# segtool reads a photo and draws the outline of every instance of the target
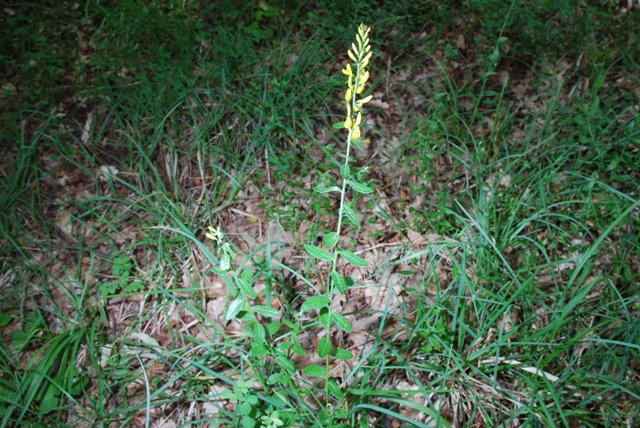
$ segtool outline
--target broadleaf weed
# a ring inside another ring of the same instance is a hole
[[[313,189],[319,194],[337,192],[340,196],[340,203],[335,230],[327,232],[322,239],[324,248],[309,244],[304,245],[307,254],[314,260],[328,263],[327,284],[316,288],[317,294],[309,297],[302,304],[299,312],[290,314],[292,319],[283,319],[284,325],[290,329],[289,333],[274,341],[282,325],[277,321],[269,322],[266,329],[259,318],[276,319],[282,316],[282,312],[272,307],[271,299],[266,299],[266,305],[250,304],[258,296],[253,286],[255,280],[253,272],[249,267],[239,273],[231,268],[236,255],[221,229],[210,227],[206,237],[215,242],[217,255],[220,259],[213,272],[232,277],[235,287],[229,289],[231,296],[225,316],[226,320],[238,319],[244,321],[247,335],[252,341],[250,354],[266,365],[268,356],[273,363],[272,372],[267,373],[265,385],[281,385],[291,388],[295,385],[291,380],[296,368],[291,358],[293,354],[304,355],[308,352],[300,345],[299,335],[316,324],[326,328],[327,334],[318,341],[316,350],[319,357],[325,360],[325,365],[311,364],[301,372],[309,378],[319,378],[324,384],[324,409],[333,408],[333,400],[343,400],[344,392],[335,379],[329,377],[332,359],[348,360],[354,357],[350,351],[336,346],[331,342],[331,331],[334,327],[349,334],[353,329],[347,317],[332,308],[333,297],[338,293],[343,294],[355,284],[355,278],[341,275],[338,269],[341,261],[356,267],[366,267],[369,263],[352,251],[340,247],[339,239],[347,222],[359,229],[360,225],[353,202],[347,200],[348,191],[369,195],[374,190],[362,181],[367,169],[352,170],[350,164],[353,160],[350,156],[352,146],[362,150],[362,108],[373,96],[362,96],[370,76],[368,68],[372,55],[369,43],[370,28],[362,24],[358,28],[355,42],[347,53],[351,60],[341,72],[347,76],[347,87],[344,98],[346,113],[345,120],[334,125],[334,128],[348,130],[345,153],[338,154],[345,161],[339,168],[339,181],[328,185],[320,184]],[[259,416],[263,426],[281,426],[283,423],[276,412]],[[328,412],[329,420],[322,416],[322,411],[320,417],[324,426],[332,426],[332,420],[342,413]],[[311,320],[305,316],[310,313],[316,315]],[[271,290],[267,289],[266,295],[271,296]]]
[[[133,268],[134,266],[132,260],[126,256],[115,257],[113,261],[113,274],[118,280],[108,281],[100,284],[99,288],[103,298],[115,294],[120,289],[125,293],[133,293],[138,292],[144,288],[143,284],[140,281],[132,280]]]

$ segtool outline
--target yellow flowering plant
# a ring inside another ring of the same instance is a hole
[[[342,71],[347,77],[347,88],[344,99],[346,104],[346,117],[344,121],[334,125],[335,128],[348,130],[344,162],[340,168],[340,177],[342,181],[340,186],[317,187],[313,190],[319,193],[340,192],[340,204],[336,230],[328,233],[323,238],[323,245],[326,249],[310,244],[304,246],[310,256],[330,263],[329,283],[326,294],[311,297],[302,304],[302,312],[320,309],[320,322],[329,331],[334,324],[347,333],[351,332],[351,326],[346,317],[339,313],[332,312],[332,297],[337,291],[343,294],[354,282],[353,278],[344,276],[337,272],[339,258],[356,267],[367,267],[367,262],[353,252],[337,246],[345,217],[357,228],[360,224],[353,204],[346,201],[347,189],[351,188],[355,192],[367,194],[372,193],[372,189],[357,179],[364,170],[353,174],[350,167],[350,153],[352,145],[362,149],[361,136],[362,106],[371,100],[372,96],[361,97],[370,75],[367,69],[372,55],[369,43],[370,27],[360,24],[355,41],[348,52],[348,56],[355,63],[348,63]],[[318,352],[320,357],[326,358],[326,367],[310,366],[305,371],[307,375],[326,376],[329,366],[329,355],[341,359],[350,359],[353,355],[348,351],[340,348],[334,349],[328,334],[319,341]]]
[[[296,385],[290,380],[296,369],[291,358],[292,354],[304,355],[307,351],[301,345],[298,337],[301,332],[319,323],[329,332],[318,343],[317,352],[320,358],[325,358],[326,365],[311,365],[302,370],[305,376],[324,379],[326,409],[331,409],[331,399],[343,399],[344,391],[330,375],[330,359],[348,360],[354,357],[350,351],[332,345],[330,332],[334,326],[347,333],[353,331],[349,320],[340,313],[332,311],[331,303],[336,293],[345,293],[355,282],[354,278],[341,275],[338,270],[340,260],[357,267],[367,267],[367,262],[350,250],[339,248],[338,241],[346,220],[350,221],[356,228],[361,227],[353,202],[347,202],[348,189],[365,194],[372,193],[372,189],[361,181],[361,176],[366,172],[366,168],[352,173],[350,166],[351,160],[350,153],[352,145],[361,149],[363,107],[372,97],[362,96],[370,75],[367,69],[372,56],[369,44],[369,27],[360,24],[355,40],[347,54],[351,60],[342,71],[347,77],[347,89],[344,97],[346,113],[345,121],[334,124],[335,128],[348,130],[343,164],[340,166],[339,183],[329,186],[318,186],[313,189],[320,194],[335,192],[340,193],[340,204],[336,229],[323,236],[323,248],[309,244],[303,246],[310,257],[329,263],[328,282],[325,293],[312,296],[304,301],[297,316],[298,320],[282,319],[281,311],[273,308],[269,296],[266,300],[266,305],[253,305],[249,302],[258,296],[253,286],[256,279],[251,268],[232,270],[232,261],[237,256],[220,229],[209,227],[206,237],[215,243],[219,263],[213,270],[218,274],[231,276],[233,281],[228,281],[231,299],[225,315],[227,321],[238,317],[245,322],[247,329],[245,336],[252,339],[250,354],[263,364],[272,364],[271,374],[261,381],[263,389],[276,395],[283,400],[288,399],[269,385],[280,384],[294,391]],[[342,409],[337,408],[333,411],[327,410],[326,415],[327,421],[341,418]],[[317,319],[307,320],[302,324],[304,314],[315,310],[319,311]],[[266,326],[262,324],[258,315],[272,320]],[[287,334],[281,335],[281,320],[289,330]],[[269,281],[265,281],[267,297],[271,294]],[[328,422],[322,426],[332,426]]]

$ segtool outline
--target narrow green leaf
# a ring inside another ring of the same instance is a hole
[[[332,128],[339,129],[343,129],[344,127],[344,120],[343,122],[339,122],[332,125],[334,127]]]
[[[254,310],[265,317],[270,318],[276,318],[280,317],[280,312],[277,310],[273,308],[268,308],[270,307],[259,305],[257,305],[253,307]]]
[[[322,324],[325,329],[329,329],[331,326],[331,316],[329,313],[328,309],[325,307],[326,308],[322,308],[319,318],[321,324]]]
[[[301,309],[304,313],[315,309],[319,309],[325,307],[329,305],[330,301],[329,297],[322,295],[318,295],[320,296],[315,296],[308,299],[302,304]]]
[[[336,191],[341,192],[341,190],[339,187],[335,186],[325,187],[318,186],[314,188],[315,191],[322,194]]]
[[[241,273],[240,278],[249,283],[250,283],[253,275],[253,273],[251,269],[247,268]]]
[[[278,346],[278,351],[282,351],[279,353],[283,354],[286,354],[288,349],[292,346],[291,342],[281,342]]]
[[[348,360],[353,358],[353,354],[349,351],[341,348],[336,348],[338,349],[334,349],[329,353],[333,356],[338,359],[343,360]]]
[[[333,258],[332,254],[325,250],[313,245],[305,244],[304,247],[310,255],[316,258],[327,261],[331,261],[334,259]]]
[[[335,397],[341,400],[344,395],[344,394],[334,378],[330,378],[328,379],[327,380],[327,386],[330,393]]]
[[[337,272],[333,272],[332,276],[332,280],[334,285],[341,294],[345,293],[348,287],[347,288],[347,283],[342,275]]]
[[[237,282],[241,290],[248,296],[253,299],[254,299],[258,296],[257,295],[251,284],[247,281],[242,278],[237,278]]]
[[[268,352],[268,348],[262,345],[257,345],[257,344],[252,346],[250,352],[252,356],[257,356],[255,357],[266,355]]]
[[[298,355],[303,356],[307,354],[306,350],[299,345],[295,345],[291,348],[292,350],[292,351]]]
[[[334,247],[337,243],[339,239],[339,235],[335,232],[329,232],[324,236],[323,240],[323,244],[326,248],[330,248]]]
[[[272,323],[267,324],[266,328],[267,332],[271,335],[275,335],[279,330],[281,325],[279,322],[275,321],[271,322]]]
[[[343,207],[344,213],[347,217],[355,226],[359,228],[361,224],[354,210],[352,209],[350,204],[347,204]]]
[[[327,372],[325,368],[319,365],[310,365],[304,369],[303,374],[309,377],[320,377],[325,376]]]
[[[351,178],[350,168],[347,162],[340,167],[340,172],[343,179],[347,180],[350,178]]]
[[[224,275],[228,273],[228,270],[224,270],[219,268],[213,267],[211,267],[211,270],[215,273],[219,275]]]
[[[318,354],[320,358],[324,358],[328,355],[331,350],[331,341],[325,336],[319,341],[318,346]]]
[[[236,258],[236,253],[232,248],[229,242],[225,242],[222,246],[222,251],[228,254],[231,260],[232,260]]]
[[[359,138],[355,140],[352,140],[352,145],[353,143],[355,147],[361,150],[363,149],[362,143],[360,138]]]
[[[244,301],[243,299],[239,298],[238,298],[231,302],[225,316],[225,320],[230,320],[235,318],[238,314],[242,308]]]
[[[351,275],[351,276],[344,277],[345,281],[347,285],[347,289],[348,289],[355,285],[357,281],[357,277],[355,275]]]
[[[352,327],[350,323],[347,318],[343,315],[337,312],[335,312],[331,315],[333,315],[333,319],[338,327],[348,333],[351,333],[352,329]]]
[[[228,253],[224,253],[221,258],[220,263],[220,269],[223,271],[228,271],[230,268],[230,257]]]
[[[345,250],[340,250],[339,253],[346,261],[354,266],[359,267],[367,267],[368,263],[362,258],[353,253],[353,252]]]
[[[264,326],[261,325],[263,324],[257,323],[254,327],[253,331],[253,335],[256,343],[259,345],[263,345],[265,343],[266,337],[266,332]]]
[[[295,372],[295,366],[292,361],[288,358],[284,356],[280,355],[275,358],[276,363],[279,365],[284,369],[290,372]]]
[[[348,180],[347,183],[356,191],[360,193],[366,194],[374,192],[373,191],[373,189],[365,185],[354,180]]]

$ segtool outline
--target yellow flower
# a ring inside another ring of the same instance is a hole
[[[363,61],[362,62],[362,66],[363,68],[368,66],[370,59],[372,55],[372,52],[369,52],[365,57]]]
[[[221,241],[224,237],[224,235],[222,231],[211,226],[208,226],[208,230],[211,232],[204,235],[209,239],[213,240],[214,241]]]
[[[352,140],[356,140],[360,138],[361,134],[360,127],[355,125],[352,131]]]
[[[360,140],[361,132],[360,125],[362,121],[362,116],[361,107],[372,99],[371,95],[358,100],[356,95],[365,91],[366,84],[370,77],[370,73],[366,68],[371,60],[372,54],[369,42],[368,35],[371,29],[361,24],[358,29],[356,36],[356,43],[352,43],[351,48],[347,53],[349,57],[355,64],[348,63],[341,73],[348,75],[348,87],[344,99],[346,103],[347,114],[344,123],[344,128],[350,129],[350,141]]]
[[[346,92],[345,95],[345,101],[349,101],[351,99],[352,95],[352,89],[353,88],[349,87]]]
[[[360,107],[368,102],[372,99],[372,95],[370,95],[366,97],[357,101],[356,104],[359,108]]]
[[[366,71],[361,75],[359,76],[358,80],[359,84],[365,84],[368,80],[370,75],[368,71]]]

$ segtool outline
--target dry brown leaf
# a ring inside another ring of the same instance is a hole
[[[381,100],[373,99],[370,102],[369,100],[368,106],[376,107],[380,108],[384,110],[389,109],[390,107],[389,103],[386,102]]]

